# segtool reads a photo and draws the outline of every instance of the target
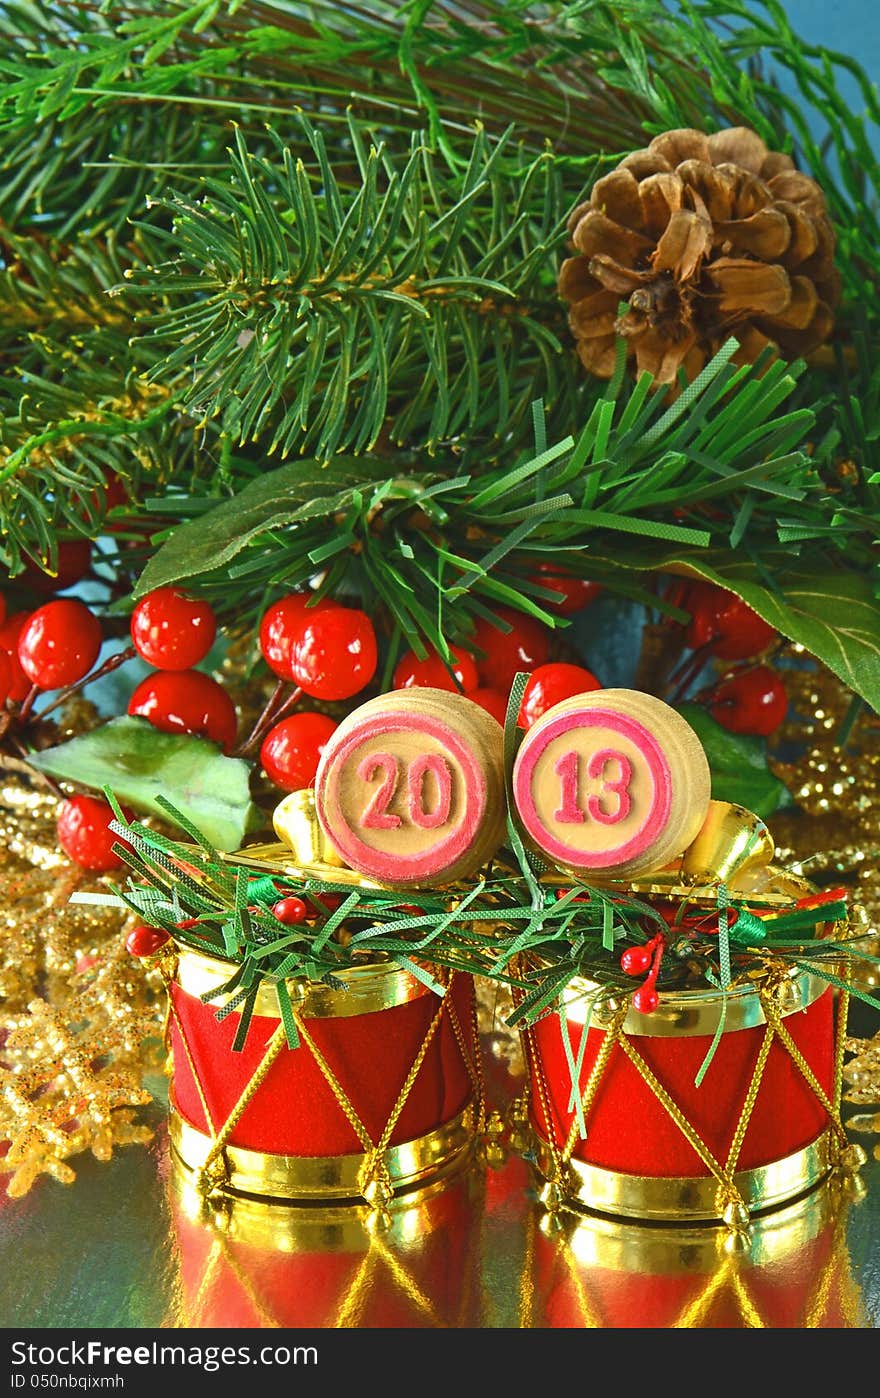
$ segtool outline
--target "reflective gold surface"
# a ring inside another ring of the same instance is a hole
[[[0,1236],[5,1264],[0,1270],[0,1314],[8,1327],[190,1327],[653,1328],[880,1328],[880,1160],[876,1135],[855,1135],[869,1150],[861,1186],[833,1178],[795,1204],[761,1217],[732,1247],[726,1229],[709,1226],[660,1227],[575,1214],[545,1215],[536,1202],[533,1174],[521,1157],[496,1150],[494,1169],[477,1164],[441,1184],[392,1202],[381,1226],[372,1227],[367,1211],[356,1206],[308,1207],[239,1199],[205,1205],[172,1162],[161,1101],[148,1112],[158,1134],[151,1149],[131,1147],[104,1165],[85,1156],[69,1189],[45,1178],[23,1200],[0,1199]],[[497,1026],[484,1034],[490,1100],[503,1105],[523,1082]]]
[[[356,1199],[362,1192],[363,1177],[370,1157],[361,1153],[327,1157],[294,1157],[270,1154],[227,1145],[223,1153],[228,1169],[228,1189],[254,1195],[306,1200],[329,1198]],[[390,1186],[396,1191],[407,1191],[428,1178],[444,1177],[463,1167],[472,1151],[474,1136],[474,1110],[469,1107],[438,1129],[414,1140],[389,1148],[382,1157]],[[211,1136],[197,1130],[172,1110],[169,1122],[170,1144],[183,1165],[194,1171],[203,1167],[213,1144]]]

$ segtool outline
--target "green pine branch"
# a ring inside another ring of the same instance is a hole
[[[142,476],[151,475],[158,481],[168,474],[170,464],[185,459],[186,441],[176,423],[173,444],[169,430],[172,402],[164,385],[150,383],[132,360],[129,343],[135,325],[122,306],[112,303],[106,290],[123,272],[128,260],[111,239],[62,248],[51,240],[8,237],[5,245],[5,265],[0,272],[0,349],[6,372],[0,382],[0,557],[12,577],[18,574],[27,558],[36,559],[54,571],[60,538],[97,535],[106,513],[106,480],[109,472],[121,479],[133,497]]]
[[[764,442],[778,488],[800,490],[805,453],[812,457],[807,509],[757,486],[764,463],[751,459],[749,487],[720,503],[664,459],[648,506],[637,480],[614,483],[618,517],[699,528],[754,556],[772,542],[867,568],[878,528],[880,376],[872,346],[880,311],[876,225],[880,170],[870,135],[878,98],[854,61],[803,44],[775,0],[701,0],[674,8],[660,0],[532,5],[523,0],[370,5],[157,0],[155,5],[21,0],[0,12],[0,229],[6,246],[0,345],[9,374],[0,391],[0,514],[8,567],[17,569],[22,552],[48,553],[58,530],[77,530],[94,483],[108,466],[129,479],[162,468],[179,482],[167,509],[189,519],[261,475],[267,450],[376,451],[392,474],[413,471],[429,447],[442,476],[507,468],[528,450],[531,402],[544,401],[549,441],[576,435],[605,396],[605,386],[581,376],[553,287],[563,247],[562,219],[597,169],[668,125],[744,122],[798,158],[824,186],[838,230],[845,295],[837,338],[799,379],[778,438]],[[836,88],[842,70],[857,77],[865,112],[852,111]],[[790,68],[799,96],[780,93],[767,74],[768,59]],[[352,260],[326,284],[316,263],[336,251]],[[139,297],[107,297],[132,271]],[[288,565],[279,554],[267,586],[281,585]],[[227,152],[233,120],[245,139],[230,159]],[[85,533],[96,533],[101,517],[86,507]],[[655,463],[647,454],[629,468],[638,476]],[[320,197],[328,170],[338,202]],[[598,491],[607,529],[611,496]],[[161,423],[142,424],[162,400]],[[824,123],[825,140],[811,135],[816,116]],[[283,160],[292,143],[303,166]]]
[[[569,407],[579,398],[574,361],[564,350],[565,319],[554,286],[563,239],[566,203],[552,156],[524,157],[509,137],[494,141],[477,131],[465,171],[457,177],[415,138],[404,158],[397,158],[348,120],[352,154],[341,171],[330,165],[320,129],[299,116],[300,138],[292,148],[277,140],[273,162],[249,154],[240,131],[224,178],[205,178],[201,197],[164,200],[172,226],[149,230],[153,246],[171,255],[167,261],[134,270],[119,296],[132,289],[145,306],[146,342],[167,348],[151,371],[202,421],[217,420],[237,445],[259,440],[268,452],[308,451],[327,459],[339,450],[370,450],[380,438],[427,449],[466,434],[471,453],[488,437],[515,438],[537,390],[551,409],[564,397]]]
[[[815,420],[809,408],[794,406],[804,365],[734,368],[731,341],[672,403],[651,392],[647,375],[632,389],[619,379],[596,405],[579,433],[546,445],[545,423],[536,411],[539,446],[473,476],[440,455],[432,470],[418,469],[410,458],[368,455],[291,462],[255,480],[238,495],[205,512],[200,500],[178,499],[181,522],[147,565],[138,583],[138,596],[158,586],[185,583],[206,594],[231,624],[250,629],[273,597],[319,578],[321,592],[357,596],[376,617],[388,641],[389,671],[399,647],[433,647],[447,657],[450,642],[471,646],[475,622],[505,606],[528,612],[551,626],[559,622],[545,606],[554,597],[534,579],[538,565],[548,561],[604,584],[609,591],[657,607],[654,582],[658,570],[695,574],[738,592],[783,634],[807,646],[875,707],[880,706],[880,607],[870,592],[873,535],[863,522],[840,513],[832,531],[827,524],[837,507],[812,454],[803,449]],[[846,595],[848,616],[834,627],[834,607]]]

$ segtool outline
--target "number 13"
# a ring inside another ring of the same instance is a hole
[[[604,825],[613,825],[625,819],[631,810],[631,798],[629,788],[633,773],[632,764],[624,754],[606,747],[591,754],[586,764],[586,776],[591,779],[601,778],[602,791],[588,794],[585,811],[591,818]],[[587,816],[578,803],[579,785],[580,754],[572,749],[554,763],[554,771],[559,776],[561,786],[559,807],[553,815],[562,824],[583,824]],[[605,794],[610,792],[618,798],[615,808],[609,812],[602,808],[601,802]],[[609,763],[616,763],[619,769],[617,777],[607,778],[604,771]]]

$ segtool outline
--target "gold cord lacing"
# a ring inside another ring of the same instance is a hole
[[[464,1033],[452,999],[455,972],[449,972],[444,982],[445,990],[378,1140],[374,1141],[336,1075],[309,1031],[303,1015],[297,1011],[292,1012],[297,1030],[359,1141],[366,1157],[359,1176],[359,1189],[367,1203],[380,1210],[391,1200],[393,1189],[385,1157],[395,1128],[418,1076],[428,1050],[445,1017],[449,1020],[456,1043],[473,1088],[479,1130],[485,1125],[485,1097],[478,1038],[474,1037],[473,1054],[468,1052]],[[209,1130],[210,1146],[197,1174],[197,1187],[205,1196],[222,1191],[229,1181],[229,1165],[225,1155],[225,1148],[236,1126],[287,1042],[283,1024],[279,1022],[268,1043],[264,1054],[225,1122],[218,1128],[212,1116],[180,1017],[170,993],[177,965],[175,957],[159,961],[158,966],[165,982],[170,1010],[197,1092]],[[476,1032],[475,1011],[472,1006],[472,1028]]]
[[[533,1026],[526,1026],[523,1033],[525,1055],[550,1138],[545,1143],[552,1163],[541,1198],[551,1208],[563,1203],[572,1184],[568,1168],[578,1139],[580,1121],[585,1121],[595,1102],[615,1045],[625,1054],[718,1183],[717,1212],[735,1229],[748,1222],[748,1209],[734,1179],[743,1143],[760,1089],[773,1040],[782,1044],[826,1113],[836,1142],[838,1158],[848,1142],[840,1114],[844,1043],[849,995],[841,990],[837,1010],[833,1092],[830,1100],[786,1027],[777,1000],[779,977],[770,977],[758,990],[766,1025],[726,1161],[721,1164],[622,1028],[630,1006],[627,999],[615,1010],[581,1096],[580,1113],[575,1112],[563,1147],[557,1143],[551,1100]]]

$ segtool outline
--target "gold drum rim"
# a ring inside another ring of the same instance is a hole
[[[337,1200],[363,1204],[362,1185],[364,1172],[373,1158],[363,1153],[323,1157],[287,1156],[226,1145],[222,1153],[228,1172],[224,1189],[233,1194],[305,1202]],[[475,1139],[475,1112],[472,1105],[436,1129],[417,1138],[388,1148],[380,1158],[394,1194],[401,1194],[453,1174],[470,1159]],[[213,1145],[212,1137],[194,1127],[172,1107],[169,1113],[169,1134],[174,1153],[189,1171],[198,1171],[204,1166]]]
[[[563,1208],[646,1222],[720,1223],[719,1182],[713,1175],[694,1177],[653,1177],[636,1175],[600,1167],[572,1158],[568,1163],[571,1185],[566,1191]],[[810,1144],[786,1156],[752,1169],[737,1171],[732,1179],[749,1213],[764,1214],[809,1193],[830,1175],[836,1161],[831,1131],[826,1129]],[[553,1154],[547,1142],[536,1136],[536,1161],[539,1171],[547,1178],[554,1176]]]
[[[715,990],[663,991],[657,1008],[651,1014],[641,1014],[629,1004],[622,1031],[631,1036],[664,1037],[698,1036],[712,1037],[721,1023],[724,998]],[[726,998],[725,1033],[762,1026],[767,1022],[761,998],[762,984],[742,984],[730,987]],[[779,987],[769,988],[767,993],[776,995],[779,1014],[783,1019],[812,1005],[830,986],[821,978],[796,968],[780,982],[783,997],[779,999]],[[601,988],[598,983],[579,977],[570,982],[562,996],[569,1024],[584,1025],[596,994]],[[624,1001],[622,997],[600,1003],[601,1020],[594,1008],[590,1026],[604,1031],[612,1013]]]
[[[286,982],[293,1007],[306,1018],[347,1018],[384,1010],[405,1004],[431,992],[411,973],[389,961],[344,968],[334,974],[344,987],[338,990],[322,984],[316,984],[303,977],[288,978]],[[218,988],[235,972],[236,964],[179,945],[175,979],[181,990],[197,999]],[[253,1013],[268,1018],[281,1019],[275,986],[264,981],[258,990]],[[216,996],[208,1003],[218,1003]]]

